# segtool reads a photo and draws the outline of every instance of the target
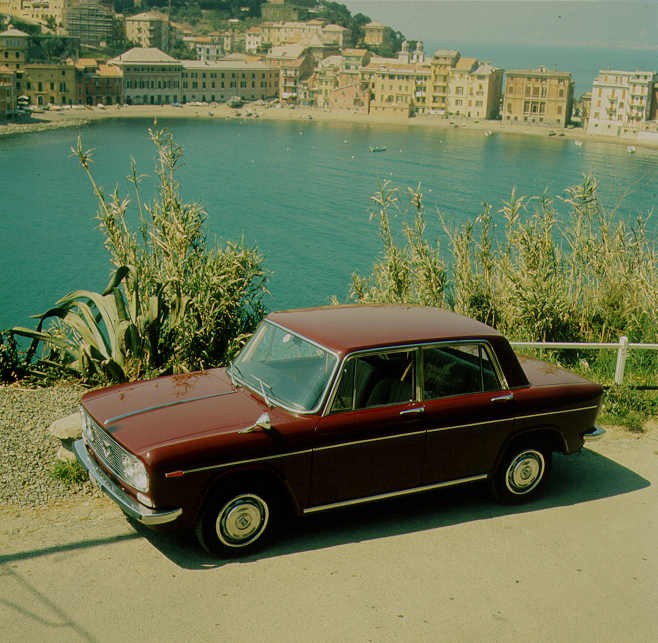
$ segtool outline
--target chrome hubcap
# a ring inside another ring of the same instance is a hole
[[[518,495],[526,494],[534,489],[540,482],[544,474],[545,464],[544,458],[541,452],[534,450],[529,450],[521,453],[516,456],[509,465],[506,474],[506,485],[508,490],[512,493]]]
[[[216,530],[219,540],[225,545],[231,547],[243,547],[255,541],[265,530],[269,517],[269,512],[266,502],[261,498],[252,494],[244,494],[231,499],[219,512],[216,523]]]

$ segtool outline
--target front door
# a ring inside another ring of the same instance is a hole
[[[311,506],[320,506],[383,494],[419,486],[421,478],[421,466],[425,445],[425,432],[419,410],[421,405],[417,401],[416,350],[397,350],[357,355],[346,360],[343,366],[340,381],[332,402],[330,412],[320,419],[316,431],[317,445],[313,452]]]

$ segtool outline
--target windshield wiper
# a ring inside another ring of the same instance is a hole
[[[244,376],[239,367],[232,362],[231,362],[227,368],[227,372],[232,382],[233,386],[237,388],[240,384],[235,378],[234,373],[237,373],[244,380]]]
[[[272,402],[267,395],[265,391],[266,386],[272,392],[272,387],[262,379],[254,375],[251,376],[258,382],[260,387],[260,391],[268,407],[271,408],[274,406]]]

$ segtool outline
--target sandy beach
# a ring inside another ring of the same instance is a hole
[[[47,130],[64,127],[80,127],[97,120],[136,118],[163,118],[240,119],[244,120],[257,119],[283,121],[306,121],[355,123],[375,126],[392,125],[402,125],[421,128],[460,128],[479,131],[488,134],[508,134],[544,137],[553,136],[582,141],[595,140],[600,142],[658,149],[658,134],[654,140],[639,140],[635,137],[613,137],[588,134],[579,128],[561,128],[538,125],[515,124],[494,120],[477,121],[457,118],[446,119],[433,115],[422,115],[411,118],[349,111],[331,110],[304,106],[284,107],[278,105],[248,104],[240,109],[231,108],[224,104],[189,104],[181,106],[165,105],[156,106],[146,105],[119,106],[48,110],[34,113],[29,121],[0,123],[0,136]]]

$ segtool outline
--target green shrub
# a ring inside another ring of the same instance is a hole
[[[21,367],[19,355],[17,348],[16,342],[11,332],[4,331],[0,331],[0,382],[9,383],[19,378],[21,371]]]
[[[53,466],[52,471],[52,475],[57,479],[62,481],[68,486],[74,486],[82,484],[89,479],[87,471],[77,460],[65,461],[57,460]]]
[[[120,198],[117,188],[108,198],[97,184],[91,171],[91,152],[83,150],[80,138],[74,151],[89,179],[99,203],[99,222],[114,269],[108,285],[103,292],[75,291],[58,300],[53,308],[39,316],[37,329],[15,328],[13,333],[33,339],[27,358],[32,359],[40,343],[42,347],[41,362],[79,375],[88,382],[116,382],[173,372],[182,372],[226,363],[263,316],[266,278],[260,252],[241,243],[228,242],[223,248],[208,248],[204,232],[205,212],[198,204],[183,203],[175,174],[183,153],[169,132],[157,128],[149,131],[157,152],[158,191],[151,204],[145,204],[140,187],[141,179],[133,162],[130,179],[134,189],[139,224],[134,231],[128,222],[129,198]]]

